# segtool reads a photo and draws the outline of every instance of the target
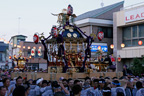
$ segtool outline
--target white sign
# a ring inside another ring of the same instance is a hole
[[[129,11],[126,11],[125,14],[125,23],[126,23],[130,22],[144,19],[144,7],[140,7],[142,8],[137,8],[133,10]]]

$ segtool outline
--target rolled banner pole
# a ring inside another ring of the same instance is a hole
[[[37,72],[35,72],[35,81],[37,78]]]
[[[31,79],[35,80],[34,79],[34,72],[31,72]]]

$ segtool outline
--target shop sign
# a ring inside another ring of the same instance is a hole
[[[96,52],[100,49],[97,48],[100,46],[102,51],[104,52],[108,52],[108,47],[104,45],[91,45],[91,52]]]
[[[144,7],[140,7],[142,8],[136,8],[135,10],[127,11],[125,13],[125,23],[126,23],[130,22],[144,19]]]

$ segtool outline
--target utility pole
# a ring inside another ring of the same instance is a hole
[[[21,17],[18,17],[18,35],[20,35],[20,21]]]

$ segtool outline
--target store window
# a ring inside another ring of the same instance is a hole
[[[132,31],[133,37],[137,37],[137,26],[133,26],[132,29]]]
[[[139,37],[144,37],[144,24],[143,24],[139,26]]]
[[[28,57],[31,56],[31,52],[32,51],[28,50],[27,55]]]
[[[39,69],[39,64],[37,63],[29,63],[27,64],[28,68],[28,69],[32,70],[36,70]]]
[[[135,46],[139,46],[138,43],[139,39],[140,40],[144,42],[144,24],[140,24],[142,25],[137,25],[128,27],[124,27],[123,30],[123,43],[124,43],[126,47]]]
[[[99,31],[105,32],[104,33],[104,38],[113,38],[113,28],[111,27],[99,27]]]
[[[123,32],[124,40],[132,39],[131,38],[131,27],[127,27],[125,28],[124,28]]]

